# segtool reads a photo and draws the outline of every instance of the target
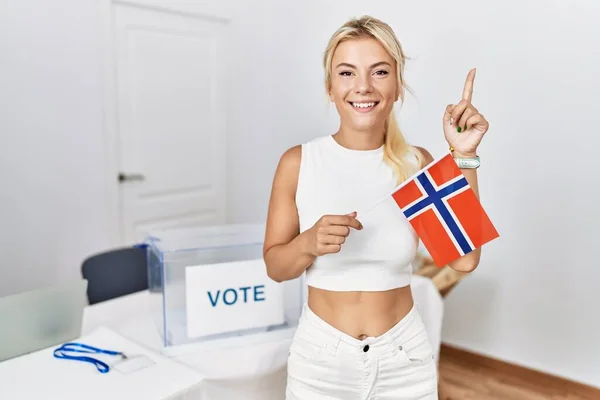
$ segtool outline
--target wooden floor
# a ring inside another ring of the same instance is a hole
[[[443,345],[440,356],[440,400],[600,400],[600,390],[559,378],[553,377],[534,371],[487,358],[455,348]]]

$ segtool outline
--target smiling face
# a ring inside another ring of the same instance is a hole
[[[358,131],[383,131],[385,121],[399,97],[398,80],[396,76],[395,61],[380,43],[376,39],[366,38],[343,41],[338,45],[333,56],[331,67],[331,86],[329,92],[330,99],[334,102],[339,113],[343,127]]]

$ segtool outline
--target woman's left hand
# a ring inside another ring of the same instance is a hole
[[[449,144],[460,157],[475,157],[477,154],[477,148],[483,137],[489,127],[489,123],[485,118],[471,103],[476,70],[472,69],[469,73],[466,80],[461,101],[457,105],[447,105],[443,118],[443,127],[445,138]]]

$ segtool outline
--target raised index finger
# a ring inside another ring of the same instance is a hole
[[[471,102],[472,100],[474,82],[476,71],[475,67],[471,70],[470,70],[465,82],[465,85],[463,91],[462,99]]]

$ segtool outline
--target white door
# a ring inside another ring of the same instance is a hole
[[[224,222],[226,209],[225,180],[226,98],[225,69],[227,65],[225,45],[227,23],[199,16],[131,5],[113,4],[113,26],[116,102],[116,124],[119,154],[119,184],[121,236],[125,244],[141,241],[149,229],[204,225]]]

